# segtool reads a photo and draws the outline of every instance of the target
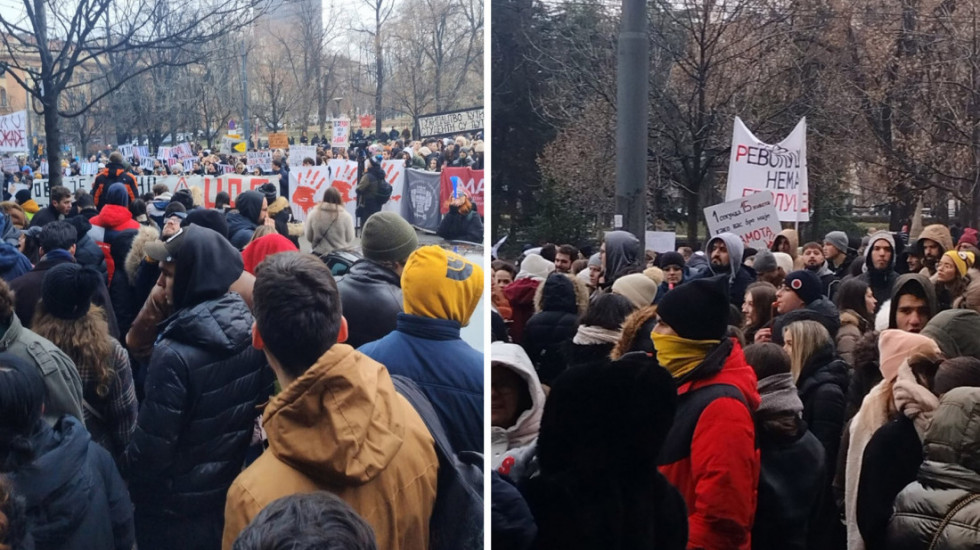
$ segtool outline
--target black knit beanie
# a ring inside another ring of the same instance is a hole
[[[227,222],[224,214],[216,210],[199,208],[190,211],[181,223],[181,227],[194,224],[212,229],[227,239],[229,231]]]
[[[784,286],[793,291],[808,305],[822,296],[822,285],[819,278],[812,272],[805,270],[800,270],[792,272],[785,277]]]
[[[73,263],[62,263],[47,271],[44,276],[42,283],[42,298],[45,310],[56,317],[71,320],[83,317],[89,310],[91,303],[91,298],[97,287],[101,276],[96,270]]]
[[[660,303],[657,312],[661,320],[672,328],[680,337],[691,340],[721,340],[726,335],[729,312],[729,282],[726,274],[709,278],[699,279],[686,283],[667,293]]]
[[[659,256],[660,268],[664,269],[668,266],[677,266],[681,268],[685,267],[686,263],[683,256],[679,253],[672,251],[664,253]]]

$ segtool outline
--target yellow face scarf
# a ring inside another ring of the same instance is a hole
[[[694,340],[686,339],[676,335],[660,334],[652,331],[651,336],[657,355],[657,359],[661,366],[667,370],[675,380],[680,378],[692,371],[703,362],[709,351],[719,344],[721,340]]]

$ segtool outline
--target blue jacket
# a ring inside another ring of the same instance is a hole
[[[396,330],[378,340],[360,346],[359,351],[386,366],[390,373],[408,377],[418,384],[431,402],[446,430],[454,450],[483,452],[483,372],[484,356],[460,338],[460,324],[455,321],[428,318],[402,313],[398,313]]]

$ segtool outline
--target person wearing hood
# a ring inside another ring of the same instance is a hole
[[[847,447],[844,451],[844,462],[839,464],[844,474],[837,477],[843,479],[843,505],[846,521],[848,548],[863,548],[863,541],[856,518],[859,487],[866,448],[873,435],[898,412],[894,396],[894,386],[902,365],[912,356],[939,357],[940,349],[934,340],[924,335],[906,332],[894,329],[883,330],[878,340],[878,347],[880,379],[863,398],[859,409],[850,422],[841,443]]]
[[[753,264],[753,269],[757,276],[757,282],[763,282],[768,283],[777,288],[781,287],[787,274],[793,271],[791,267],[793,261],[785,262],[789,265],[782,265],[777,261],[776,254],[779,254],[788,258],[788,254],[778,253],[774,253],[764,248],[756,254]],[[788,267],[790,267],[789,271],[784,270]]]
[[[833,231],[826,234],[823,241],[823,254],[826,259],[828,268],[833,271],[836,279],[841,281],[848,273],[851,265],[855,258],[849,245],[849,239],[846,233],[842,231]]]
[[[894,284],[898,277],[898,273],[894,269],[896,258],[894,238],[891,233],[880,231],[871,236],[865,252],[865,263],[860,278],[868,283],[880,308],[890,296]]]
[[[101,274],[105,284],[108,285],[108,269],[106,263],[106,256],[95,240],[93,240],[89,233],[93,227],[85,216],[80,214],[65,219],[76,228],[77,235],[79,236],[76,242],[75,259],[79,264],[93,268]]]
[[[448,212],[444,215],[436,233],[445,240],[460,240],[479,243],[483,241],[484,225],[471,198],[465,193],[460,193],[458,197],[451,201]]]
[[[659,454],[658,469],[680,492],[687,506],[690,548],[733,548],[748,550],[751,546],[751,531],[755,512],[760,463],[756,447],[755,427],[752,415],[760,403],[755,373],[745,360],[740,346],[735,339],[725,337],[728,323],[730,280],[723,275],[689,282],[668,293],[658,306],[659,321],[651,334],[658,362],[673,378],[679,403],[674,423]]]
[[[565,355],[565,346],[575,335],[580,320],[589,306],[588,292],[584,285],[571,276],[553,271],[536,289],[534,299],[535,313],[528,320],[524,329],[523,346],[543,383],[548,384],[567,368],[568,359]]]
[[[828,546],[839,523],[839,516],[833,495],[831,482],[834,477],[837,456],[845,421],[845,397],[847,393],[850,371],[848,365],[836,355],[833,340],[824,326],[816,321],[804,320],[791,323],[783,330],[784,347],[791,358],[791,371],[803,405],[803,420],[822,445],[827,473],[822,490],[820,510],[810,532],[810,548],[824,548]]]
[[[106,196],[108,191],[114,183],[121,183],[128,197],[127,204],[139,197],[138,185],[135,178],[129,171],[122,154],[117,150],[109,155],[109,161],[106,165],[97,175],[91,192],[95,205],[100,212],[107,203]]]
[[[286,197],[281,195],[277,196],[275,184],[267,183],[257,188],[265,197],[267,204],[267,217],[273,221],[276,232],[293,242],[298,250],[299,246],[298,237],[302,235],[303,231],[302,224],[295,221],[292,210]]]
[[[344,500],[373,527],[379,549],[425,549],[429,542],[429,522],[435,501],[439,463],[431,434],[408,400],[398,394],[386,367],[345,344],[347,330],[336,285],[327,266],[310,254],[284,253],[270,257],[258,267],[254,295],[256,309],[251,342],[263,352],[282,389],[264,408],[262,424],[268,435],[268,447],[259,458],[237,476],[226,495],[222,549],[229,550],[239,533],[270,502],[291,494],[327,490]]]
[[[146,246],[147,255],[160,263],[161,274],[158,283],[174,312],[163,322],[148,366],[145,385],[148,389],[138,415],[137,426],[121,461],[136,509],[137,540],[140,549],[200,547],[215,548],[220,544],[226,492],[241,468],[254,429],[256,406],[265,401],[272,392],[272,375],[261,352],[252,347],[252,315],[244,299],[228,289],[243,273],[242,255],[221,236],[210,229],[193,225],[183,228],[166,242],[156,241]]]
[[[977,336],[980,332],[980,313],[969,309],[955,309],[940,312],[930,319],[921,334],[929,337],[936,341],[945,357],[951,357],[968,356],[980,359],[980,340]]]
[[[113,183],[106,192],[104,198],[104,204],[99,214],[88,220],[92,227],[89,234],[96,242],[105,254],[109,284],[111,287],[117,258],[121,267],[125,260],[125,256],[128,251],[135,233],[141,226],[133,217],[129,207],[129,196],[123,183]],[[127,238],[120,237],[123,233],[131,230]],[[117,241],[128,241],[121,246],[116,246]],[[116,252],[112,251],[115,246]]]
[[[916,242],[917,249],[922,252],[924,266],[920,273],[931,277],[936,274],[936,270],[942,255],[946,252],[954,249],[954,243],[949,228],[941,224],[934,224],[925,227]]]
[[[311,244],[313,253],[323,259],[334,250],[345,249],[353,245],[355,238],[353,219],[349,213],[345,210],[342,198],[338,190],[333,187],[329,187],[324,192],[322,201],[308,214],[304,226],[305,237]]]
[[[746,361],[757,373],[760,404],[755,416],[759,444],[761,465],[757,507],[752,534],[752,548],[756,550],[806,550],[809,532],[816,519],[826,477],[824,448],[802,418],[803,407],[791,371],[791,360],[787,353],[775,343],[761,343],[747,346],[744,351]]]
[[[519,345],[495,341],[491,347],[491,468],[509,477],[519,484],[526,480],[532,472],[527,470],[533,456],[541,418],[545,403],[545,394],[537,373],[528,356]]]
[[[542,412],[536,450],[540,473],[528,480],[521,489],[537,523],[538,533],[534,548],[541,550],[680,550],[687,547],[731,548],[730,514],[714,516],[715,509],[686,507],[680,494],[691,487],[683,484],[675,488],[678,479],[657,471],[658,457],[671,447],[671,434],[678,400],[672,376],[645,355],[634,355],[612,362],[608,359],[570,369],[555,382]],[[718,490],[744,469],[736,458],[732,463],[740,466],[727,471],[727,455],[714,478],[698,477],[700,489],[710,492],[704,497],[738,510],[742,501],[754,500],[755,484],[741,493],[729,493]],[[718,538],[711,540],[703,522],[716,521],[719,525]],[[731,457],[741,449],[727,449]],[[748,444],[751,455],[755,456],[750,438]]]
[[[603,277],[602,288],[610,288],[619,277],[632,273],[638,273],[642,271],[644,252],[640,242],[635,236],[628,232],[620,230],[606,232],[600,251],[603,264]]]
[[[793,270],[805,268],[802,259],[799,255],[799,237],[796,229],[783,229],[774,240],[770,248],[771,252],[782,252],[790,255],[793,260]]]
[[[534,299],[539,285],[555,270],[554,263],[537,254],[527,254],[520,263],[520,268],[513,282],[503,288],[503,292],[512,307],[512,320],[510,331],[512,341],[517,344],[523,344],[525,325],[534,313]]]
[[[851,366],[855,365],[854,351],[858,344],[874,327],[874,313],[876,301],[867,283],[858,278],[851,278],[841,282],[834,298],[834,303],[840,313],[841,326],[835,339],[836,346],[838,353],[845,362]]]
[[[483,294],[483,269],[461,256],[435,245],[417,249],[409,258],[402,273],[403,313],[398,313],[396,329],[381,339],[362,345],[358,351],[387,367],[390,374],[403,376],[415,382],[430,401],[444,427],[450,443],[456,452],[469,451],[483,452],[483,424],[484,354],[460,339],[460,329],[468,324]]]
[[[29,259],[21,252],[16,244],[12,244],[0,238],[0,277],[9,282],[30,271],[33,267]],[[0,213],[0,234],[13,227],[9,216],[4,213]]]
[[[369,157],[364,173],[356,187],[356,209],[357,227],[361,227],[372,214],[380,211],[383,205],[379,197],[380,184],[385,181],[386,176],[382,167],[383,155],[377,154]]]
[[[802,256],[803,268],[815,274],[821,281],[823,295],[832,299],[830,292],[830,284],[836,279],[833,271],[829,269],[828,265],[823,253],[823,248],[818,242],[807,242],[802,249]]]
[[[903,488],[894,501],[894,512],[886,528],[885,547],[894,549],[973,548],[980,546],[980,458],[980,424],[975,420],[980,414],[980,388],[961,387],[950,390],[942,397],[924,437],[924,461],[919,469],[916,481]]]
[[[671,251],[658,256],[657,260],[664,273],[664,280],[659,286],[656,296],[655,303],[659,303],[669,291],[689,280],[691,276],[683,256],[676,252]]]
[[[153,200],[147,204],[147,212],[151,219],[161,228],[164,222],[164,214],[167,207],[170,203],[173,196],[167,185],[161,183],[153,186],[152,191],[154,195]]]
[[[732,304],[741,308],[747,286],[756,280],[755,270],[742,264],[742,256],[744,249],[743,240],[733,233],[725,232],[711,238],[707,243],[706,248],[710,256],[710,263],[709,268],[703,272],[703,277],[708,277],[724,275],[729,282],[729,298]]]
[[[257,191],[245,191],[238,195],[235,201],[236,211],[232,211],[227,214],[227,218],[230,242],[239,250],[243,250],[249,243],[255,230],[258,226],[266,223],[268,212],[268,203],[263,194]]]
[[[931,318],[937,314],[939,309],[934,285],[927,276],[919,273],[908,273],[898,277],[893,287],[890,299],[888,303],[888,328],[916,333],[921,332]]]
[[[0,435],[0,470],[15,492],[23,499],[35,547],[40,550],[122,549],[134,547],[133,507],[125,486],[108,452],[92,441],[81,420],[70,415],[62,416],[54,426],[49,426],[41,417],[47,401],[45,386],[39,368],[9,353],[0,353]],[[7,527],[0,521],[0,534]]]

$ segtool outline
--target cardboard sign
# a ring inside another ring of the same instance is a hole
[[[777,236],[781,229],[774,201],[773,193],[769,191],[763,191],[741,198],[705,208],[704,213],[709,235],[714,236],[724,232],[730,232],[740,236],[746,246],[760,249],[764,248],[768,249]]]
[[[26,127],[27,123],[26,110],[24,110],[0,117],[0,152],[15,152],[26,151],[28,147],[26,136]]]
[[[270,133],[268,139],[269,143],[269,147],[274,149],[279,148],[285,149],[289,147],[288,136],[284,133],[280,132],[278,133]]]
[[[419,124],[421,137],[430,137],[444,135],[452,135],[482,129],[484,125],[484,111],[482,107],[473,109],[433,114],[419,117]]]
[[[771,191],[774,197],[774,205],[779,215],[779,221],[792,222],[809,222],[808,174],[806,160],[806,119],[802,119],[786,139],[774,145],[764,143],[756,138],[746,127],[739,117],[735,117],[726,193],[726,202],[761,191]]]

